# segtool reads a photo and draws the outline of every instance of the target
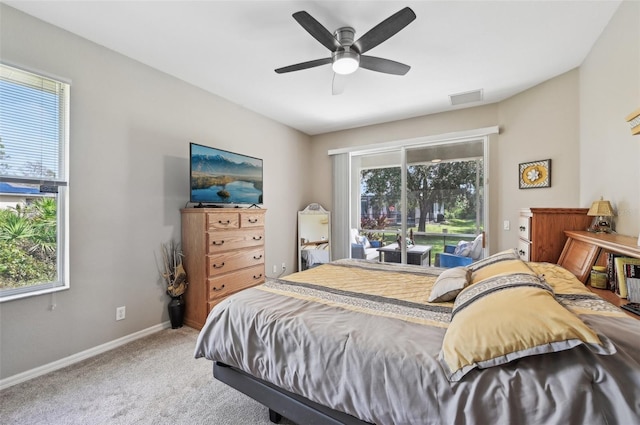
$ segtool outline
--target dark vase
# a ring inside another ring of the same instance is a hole
[[[182,295],[175,297],[171,297],[171,300],[168,305],[168,311],[172,329],[182,328],[183,323],[185,308],[185,303],[184,299]]]

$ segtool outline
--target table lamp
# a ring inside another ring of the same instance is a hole
[[[593,216],[594,218],[591,227],[587,230],[596,233],[612,233],[611,223],[610,218],[614,216],[613,210],[610,202],[605,200],[601,196],[601,199],[593,202],[587,214],[589,216]]]

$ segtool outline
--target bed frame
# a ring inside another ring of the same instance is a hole
[[[373,425],[347,414],[316,403],[306,398],[282,389],[272,384],[257,378],[243,371],[219,362],[214,362],[213,374],[215,378],[256,400],[268,408],[270,421],[278,424],[283,417],[298,424],[313,425]]]

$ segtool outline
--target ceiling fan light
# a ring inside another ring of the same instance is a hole
[[[353,73],[358,69],[359,65],[359,56],[356,52],[348,51],[344,51],[340,52],[336,52],[333,61],[332,68],[335,73],[344,75]]]

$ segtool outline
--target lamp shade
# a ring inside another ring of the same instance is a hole
[[[602,200],[593,202],[587,214],[589,216],[597,216],[610,217],[614,216],[613,210],[611,205],[609,201],[600,199]]]

